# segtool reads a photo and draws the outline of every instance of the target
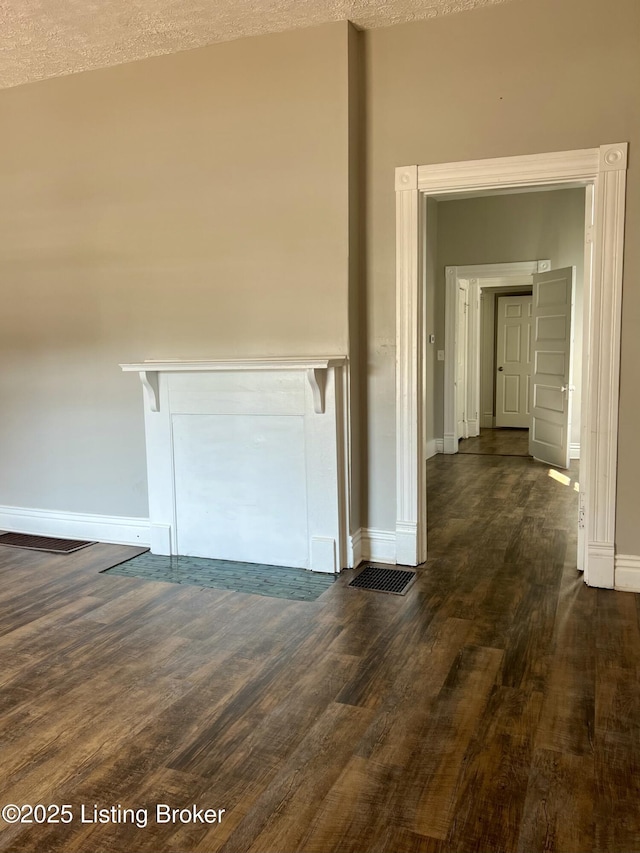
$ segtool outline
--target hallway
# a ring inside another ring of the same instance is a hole
[[[472,437],[460,440],[458,446],[458,453],[516,456],[529,456],[529,430],[516,428],[481,428],[479,436]]]

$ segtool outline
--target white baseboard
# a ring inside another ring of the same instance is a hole
[[[402,522],[398,521],[396,525],[395,540],[395,557],[394,561],[396,564],[414,566],[420,562],[417,551],[418,536],[417,531],[417,524],[414,522]]]
[[[444,453],[444,439],[440,438],[439,439],[435,439],[436,449],[436,453]]]
[[[573,443],[573,441],[570,445],[570,459],[574,459],[579,460],[580,458],[580,442]]]
[[[458,437],[454,434],[445,434],[443,441],[443,452],[449,454],[453,454],[458,452]]]
[[[359,528],[350,538],[350,564],[347,568],[355,568],[364,560],[362,548],[362,528]]]
[[[368,528],[361,528],[352,537],[355,567],[363,560],[392,564],[396,564],[396,537],[395,532]],[[358,553],[359,558],[355,559]]]
[[[436,455],[438,453],[437,446],[437,439],[431,439],[426,442],[426,458],[429,459]]]
[[[486,412],[481,415],[481,422],[480,424],[481,428],[493,428],[494,424],[494,417],[492,412]]]
[[[142,546],[150,546],[150,525],[148,519],[65,512],[7,506],[0,506],[0,529],[7,531],[64,538],[76,538],[111,543]]]
[[[615,558],[615,589],[633,592],[640,593],[640,556],[618,554]]]
[[[589,586],[610,589],[614,588],[615,566],[614,545],[607,543],[587,543],[587,558],[586,575],[585,580]]]

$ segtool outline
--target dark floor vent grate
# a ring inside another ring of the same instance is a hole
[[[405,594],[416,577],[416,572],[412,571],[382,568],[367,565],[348,585],[352,587],[401,595]]]
[[[91,541],[85,541],[65,539],[17,533],[5,533],[0,535],[0,545],[31,550],[42,551],[53,553],[71,553],[96,543]]]

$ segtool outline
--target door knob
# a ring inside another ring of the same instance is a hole
[[[498,371],[502,372],[504,370],[503,366],[499,366],[498,369]]]

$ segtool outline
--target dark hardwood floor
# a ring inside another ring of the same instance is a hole
[[[97,545],[66,557],[0,548],[0,804],[71,804],[75,818],[69,825],[0,824],[0,850],[45,853],[165,853],[294,853],[369,853],[640,851],[640,641],[638,596],[587,588],[575,568],[576,470],[567,485],[550,477],[545,466],[530,459],[461,454],[435,457],[428,464],[431,557],[405,597],[349,589],[350,571],[314,602],[301,602],[98,574],[130,551],[120,546]],[[156,803],[226,810],[219,824],[156,824],[153,808]],[[95,806],[149,809],[149,823],[80,823],[82,803],[89,818]]]
[[[490,429],[482,428],[479,436],[459,440],[458,453],[482,454],[515,456],[529,456],[529,429],[503,428]]]

